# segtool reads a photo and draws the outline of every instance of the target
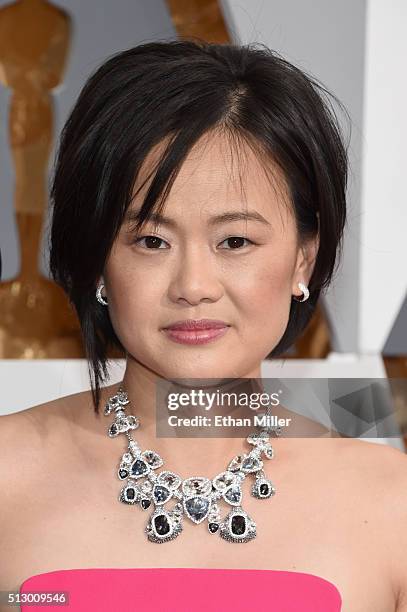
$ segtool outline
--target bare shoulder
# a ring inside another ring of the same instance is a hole
[[[378,531],[377,535],[386,545],[393,582],[394,592],[397,598],[396,612],[407,612],[407,454],[402,451],[388,445],[379,444],[374,442],[356,441],[350,445],[350,454],[352,462],[360,473],[360,485],[367,493],[366,498],[375,502],[376,523]]]
[[[85,391],[69,395],[10,414],[0,416],[0,465],[10,465],[12,469],[0,471],[0,478],[13,478],[13,469],[19,469],[23,464],[28,468],[43,456],[55,445],[56,441],[62,439],[67,442],[75,437],[75,432],[84,430],[92,421],[94,414],[91,391]],[[101,389],[101,408],[114,385],[110,385]]]
[[[386,464],[383,470],[383,479],[385,480],[386,492],[384,496],[386,500],[386,514],[385,527],[388,531],[389,535],[389,546],[393,562],[395,581],[395,591],[398,597],[396,612],[407,612],[407,454],[395,449],[389,449],[391,452],[386,453]]]
[[[395,590],[398,597],[396,612],[407,612],[407,454],[395,449],[390,449],[386,454],[385,464],[381,469],[385,490],[383,497],[385,501],[384,522],[384,527],[388,532],[389,549],[393,561]]]
[[[372,463],[377,463],[377,467],[384,470],[397,467],[398,464],[400,468],[407,465],[407,454],[389,444],[384,444],[376,442],[358,439],[349,439],[343,442],[347,452],[352,461],[359,460],[358,466],[362,468],[365,467],[372,467]]]
[[[93,402],[90,390],[64,396],[11,414],[0,416],[0,457],[6,453],[13,450],[15,444],[20,442],[22,434],[28,435],[28,441],[32,444],[39,443],[43,444],[49,434],[57,434],[67,428],[71,428],[78,424],[83,424],[85,421],[84,414],[93,414]],[[114,385],[110,385],[101,389],[101,406]]]
[[[347,478],[372,482],[378,479],[380,480],[397,472],[401,478],[406,474],[407,462],[407,453],[387,444],[354,438],[320,438],[309,442],[304,438],[304,452],[323,466],[333,474],[345,470]]]
[[[380,494],[387,505],[390,497],[395,501],[400,500],[399,508],[402,510],[407,499],[407,453],[387,444],[354,439],[344,441],[342,453],[338,453],[338,461],[345,463],[350,481],[363,488],[366,492],[370,491],[375,495]],[[386,506],[386,511],[390,512],[396,508],[394,502],[390,507]],[[407,503],[404,508],[407,512]]]
[[[49,431],[58,431],[66,422],[83,398],[88,392],[83,392],[66,396],[13,413],[1,416],[0,419],[0,453],[2,458],[6,458],[6,454],[14,451],[16,446],[31,450],[35,444],[43,441]],[[25,438],[26,444],[21,444],[22,436]]]
[[[43,472],[43,467],[47,462],[50,453],[55,446],[57,441],[63,439],[69,442],[70,432],[75,426],[75,420],[81,406],[90,392],[82,392],[60,398],[0,417],[0,464],[2,468],[0,472],[0,523],[5,513],[12,511],[13,503],[18,496],[21,485],[28,487],[35,483]]]

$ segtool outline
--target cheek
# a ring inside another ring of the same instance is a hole
[[[109,297],[109,313],[114,330],[124,346],[128,349],[134,342],[153,321],[160,304],[162,294],[159,279],[152,277],[151,272],[138,265],[138,269],[122,258],[119,265],[117,259],[111,259],[105,270],[106,290]]]
[[[256,354],[260,359],[264,359],[280,341],[288,325],[291,303],[292,276],[294,271],[294,263],[291,253],[284,252],[282,248],[278,257],[274,251],[269,257],[264,258],[260,265],[252,267],[237,278],[234,288],[236,300],[238,307],[238,334],[241,342],[246,348],[247,353]]]
[[[288,317],[291,299],[292,278],[294,265],[290,256],[285,256],[282,251],[280,256],[272,255],[264,258],[260,265],[252,266],[240,274],[235,285],[236,296],[240,296],[240,300],[245,306],[247,312],[253,316],[253,325],[258,320],[276,321],[280,318]]]

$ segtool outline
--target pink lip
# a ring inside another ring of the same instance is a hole
[[[207,343],[224,335],[229,330],[229,325],[223,321],[206,319],[199,320],[190,320],[178,321],[163,329],[170,339],[178,343],[194,345]]]
[[[165,330],[174,329],[178,330],[189,331],[196,330],[219,329],[229,326],[226,322],[218,320],[208,319],[192,320],[194,319],[188,319],[186,320],[181,320],[169,325],[163,329]]]

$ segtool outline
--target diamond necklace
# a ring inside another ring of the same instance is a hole
[[[139,417],[125,414],[125,407],[131,403],[126,392],[121,385],[117,393],[108,399],[104,409],[105,416],[114,412],[114,420],[108,429],[109,438],[124,433],[128,439],[128,450],[122,455],[117,474],[119,479],[126,482],[117,499],[126,504],[137,505],[146,511],[153,503],[154,509],[145,528],[148,540],[157,543],[167,542],[177,537],[183,529],[183,515],[197,525],[207,519],[209,534],[218,533],[226,541],[239,543],[248,542],[257,536],[256,524],[241,506],[242,496],[241,486],[247,475],[251,474],[254,478],[251,489],[251,495],[258,499],[270,499],[275,493],[275,488],[263,472],[263,458],[272,459],[274,455],[273,449],[269,441],[268,431],[273,430],[276,436],[281,435],[281,428],[267,427],[248,436],[246,440],[252,446],[251,450],[235,457],[231,460],[226,469],[211,480],[205,477],[195,476],[185,479],[172,472],[167,470],[156,473],[157,468],[161,467],[164,462],[158,453],[152,450],[142,450],[129,432],[140,427]],[[232,507],[222,521],[218,504],[221,499]],[[171,500],[176,502],[171,510],[164,507]]]

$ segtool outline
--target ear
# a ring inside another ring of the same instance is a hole
[[[296,297],[301,297],[302,293],[298,287],[298,283],[301,282],[307,286],[312,275],[319,247],[319,234],[314,237],[309,239],[301,244],[298,249],[296,264],[293,276],[292,294]]]

